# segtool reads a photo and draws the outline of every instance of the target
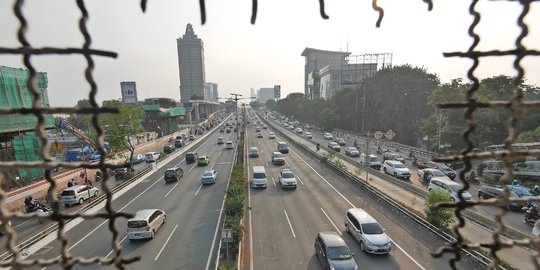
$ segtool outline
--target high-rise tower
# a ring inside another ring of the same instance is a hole
[[[180,87],[181,102],[188,102],[194,95],[205,99],[209,98],[205,94],[204,88],[205,78],[204,53],[204,44],[202,40],[195,35],[192,25],[188,23],[183,37],[177,39],[178,61],[179,65]]]

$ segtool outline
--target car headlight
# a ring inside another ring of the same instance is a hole
[[[367,245],[368,246],[373,247],[376,246],[372,243],[368,241],[366,241]]]

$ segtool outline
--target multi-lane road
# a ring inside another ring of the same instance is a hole
[[[275,139],[268,139],[269,128],[261,130],[264,138],[257,138],[253,124],[248,126],[246,148],[256,146],[260,151],[260,157],[247,160],[250,174],[254,165],[265,166],[268,177],[268,187],[264,189],[250,189],[250,218],[251,222],[250,251],[251,265],[245,265],[246,269],[322,269],[314,251],[314,240],[319,231],[335,231],[341,235],[355,254],[355,259],[360,269],[449,269],[446,259],[434,259],[430,253],[443,244],[441,240],[420,228],[408,218],[397,212],[365,191],[360,186],[325,168],[319,161],[302,154],[300,150],[290,144],[290,152],[286,155],[286,164],[282,166],[273,165],[270,160],[271,153],[276,151],[277,141],[288,141],[279,136]],[[363,253],[353,238],[345,232],[344,221],[346,210],[355,207],[362,208],[369,212],[380,223],[392,240],[393,250],[387,255],[370,255]],[[298,178],[298,186],[296,190],[282,190],[278,182],[278,175],[281,168],[291,168]],[[473,269],[481,266],[466,260],[458,267],[464,269]]]
[[[227,134],[214,131],[201,141],[182,148],[171,154],[165,164],[161,164],[146,177],[137,180],[133,186],[127,188],[121,196],[117,196],[113,202],[113,207],[124,212],[133,213],[141,209],[161,209],[166,212],[167,222],[158,230],[154,239],[131,241],[126,238],[126,218],[119,218],[113,225],[120,233],[119,238],[124,257],[142,256],[142,260],[129,266],[129,269],[152,269],[158,266],[163,269],[214,269],[218,250],[220,233],[220,219],[224,196],[231,169],[232,169],[235,150],[227,150],[221,145],[217,145],[217,137],[222,136],[227,140],[234,140],[237,135],[233,133]],[[71,221],[75,224],[67,233],[69,240],[69,251],[75,256],[82,256],[86,258],[94,256],[114,256],[111,244],[112,234],[109,229],[109,222],[102,219],[84,220],[77,224],[77,220]],[[61,244],[55,240],[45,245],[30,257],[32,259],[38,258],[52,259],[60,254]],[[195,163],[186,164],[184,158],[187,151],[195,151],[200,155],[210,156],[210,165],[198,167]],[[179,182],[166,183],[163,179],[164,172],[168,167],[180,166],[184,171],[184,175]],[[211,169],[217,170],[220,176],[215,184],[202,186],[201,181],[202,172]],[[92,265],[84,268],[105,268],[101,265]]]

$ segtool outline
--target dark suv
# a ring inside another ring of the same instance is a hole
[[[164,178],[165,182],[174,181],[178,181],[183,175],[183,169],[176,167],[172,168],[170,168],[166,170],[164,174]]]
[[[165,145],[163,149],[163,152],[167,154],[169,154],[175,151],[175,146],[173,145]]]
[[[357,269],[356,263],[350,250],[344,240],[335,232],[319,232],[316,238],[314,246],[316,254],[324,269],[333,269],[337,270],[348,269]]]
[[[186,164],[195,163],[198,158],[198,154],[195,152],[188,152],[185,157],[186,163]]]

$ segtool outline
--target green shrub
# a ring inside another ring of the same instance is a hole
[[[441,190],[437,189],[429,192],[428,193],[425,199],[425,213],[429,222],[435,226],[445,229],[448,229],[448,226],[452,223],[454,219],[454,215],[451,208],[442,208],[434,207],[437,203],[446,202],[452,202],[452,197],[448,192]]]

